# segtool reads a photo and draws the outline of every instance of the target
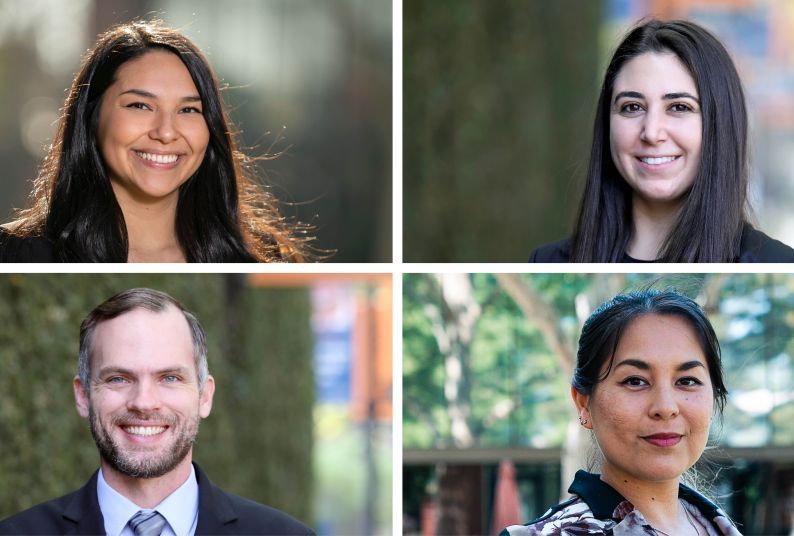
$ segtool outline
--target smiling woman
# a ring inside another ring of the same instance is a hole
[[[589,169],[572,238],[537,248],[530,257],[532,262],[794,262],[794,249],[751,227],[747,206],[748,170],[747,141],[747,114],[742,84],[727,50],[710,32],[692,22],[650,20],[631,30],[616,49],[606,71],[597,107]]]
[[[306,227],[286,222],[277,209],[276,200],[255,182],[250,159],[237,150],[212,69],[197,47],[179,32],[154,21],[123,24],[104,33],[86,56],[68,94],[58,132],[35,182],[28,208],[19,212],[17,220],[0,227],[0,262],[285,262],[306,260]]]
[[[600,475],[579,470],[569,490],[571,499],[551,508],[544,516],[528,524],[506,527],[502,536],[526,536],[538,534],[565,534],[734,535],[740,534],[721,509],[698,492],[681,483],[682,476],[701,456],[707,443],[712,416],[721,416],[727,395],[723,379],[719,344],[710,322],[694,301],[674,291],[647,290],[617,296],[594,311],[582,328],[571,391],[581,425],[591,431],[603,458]]]

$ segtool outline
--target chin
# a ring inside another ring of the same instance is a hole
[[[657,465],[655,461],[650,460],[649,465],[642,468],[635,476],[637,479],[652,482],[661,482],[675,479],[679,479],[684,472],[686,468],[678,464],[674,465],[662,463]],[[656,465],[653,467],[649,466],[651,465]]]
[[[649,203],[680,203],[684,198],[686,194],[678,189],[648,189],[637,192],[639,196]]]

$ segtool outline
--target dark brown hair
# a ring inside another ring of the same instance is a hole
[[[35,181],[28,208],[18,213],[19,219],[11,225],[15,234],[23,236],[44,236],[54,244],[56,259],[69,262],[126,262],[129,247],[126,226],[96,142],[99,113],[105,91],[111,85],[120,66],[153,50],[165,50],[176,55],[189,71],[201,97],[203,114],[210,136],[203,160],[195,173],[180,187],[176,219],[177,237],[188,262],[237,262],[300,261],[305,259],[306,227],[289,223],[279,214],[275,199],[255,182],[252,160],[237,150],[214,73],[199,49],[184,35],[158,21],[136,21],[115,26],[100,36],[95,46],[85,57],[68,93],[58,131]]]
[[[610,105],[616,77],[627,62],[644,53],[672,53],[682,62],[694,79],[700,97],[702,120],[702,148],[697,176],[661,249],[658,260],[666,262],[734,262],[738,254],[743,224],[747,221],[746,204],[748,173],[747,142],[747,114],[741,81],[729,54],[719,40],[704,28],[691,22],[650,20],[631,30],[616,49],[606,71],[597,107],[587,179],[571,243],[571,260],[575,262],[621,262],[632,234],[632,190],[616,169],[609,150],[610,128]]]

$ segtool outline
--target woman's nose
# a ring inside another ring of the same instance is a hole
[[[651,144],[656,144],[666,140],[667,136],[665,117],[661,110],[649,110],[645,115],[642,126],[641,139],[645,142]]]
[[[679,411],[678,403],[675,396],[673,389],[669,387],[661,387],[657,386],[654,390],[653,395],[649,409],[649,417],[657,419],[669,419],[678,415]]]
[[[173,118],[171,114],[166,112],[158,112],[155,120],[156,122],[149,134],[151,138],[166,144],[172,142],[178,138],[178,133],[175,127]]]

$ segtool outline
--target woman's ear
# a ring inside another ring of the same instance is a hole
[[[578,416],[580,424],[586,428],[592,429],[592,422],[589,411],[589,406],[590,396],[581,393],[572,386],[571,389],[571,395],[576,406]]]

